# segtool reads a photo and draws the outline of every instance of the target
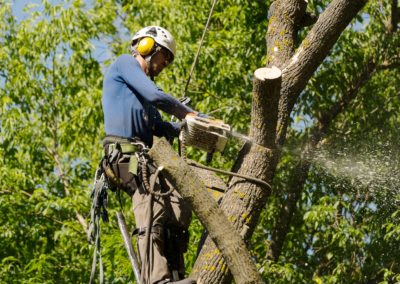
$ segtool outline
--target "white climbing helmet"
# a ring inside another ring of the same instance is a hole
[[[156,43],[161,46],[169,50],[172,54],[173,58],[175,57],[176,48],[176,44],[174,39],[170,32],[163,28],[158,26],[147,26],[138,31],[133,37],[131,42],[133,46],[139,39],[148,37],[153,38]]]

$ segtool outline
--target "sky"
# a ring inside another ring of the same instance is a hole
[[[16,16],[18,20],[23,20],[30,16],[28,15],[31,13],[25,13],[23,10],[25,6],[29,4],[38,6],[37,9],[41,9],[40,8],[42,1],[43,0],[13,0],[12,8],[13,10],[14,15]],[[94,52],[93,54],[96,59],[100,62],[104,62],[105,60],[109,59],[111,55],[107,51],[107,47],[105,44],[98,40],[92,40],[92,43],[94,47]],[[53,4],[65,3],[65,1],[57,0],[49,0],[50,3]],[[103,67],[103,71],[104,73],[104,69]]]
[[[40,4],[41,2],[41,0],[14,0],[12,6],[14,15],[20,20],[21,20],[27,17],[28,15],[28,14],[23,12],[23,7],[24,7],[28,4]],[[56,1],[50,1],[52,3]]]

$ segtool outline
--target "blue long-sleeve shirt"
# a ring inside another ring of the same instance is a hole
[[[149,79],[141,68],[139,62],[131,55],[126,54],[120,56],[116,60],[110,67],[104,78],[102,102],[106,135],[113,135],[128,138],[138,138],[151,147],[154,135],[159,136],[169,135],[170,136],[176,136],[178,132],[177,124],[162,121],[161,116],[156,108],[158,108],[181,119],[185,117],[187,113],[194,111],[161,90]]]

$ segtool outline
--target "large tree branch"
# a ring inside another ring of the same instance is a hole
[[[157,139],[149,153],[149,154],[156,164],[164,167],[164,173],[185,200],[190,203],[197,216],[208,231],[211,238],[223,255],[229,268],[233,275],[236,283],[263,283],[263,282],[254,264],[243,240],[233,227],[217,204],[207,192],[204,184],[191,168],[176,154],[165,139]],[[200,278],[200,282],[207,283],[202,281]]]
[[[312,75],[328,54],[330,50],[346,27],[367,2],[367,0],[356,0],[352,1],[346,0],[333,0],[324,12],[320,16],[318,20],[291,59],[289,63],[283,71],[283,87],[281,91],[281,96],[279,108],[279,116],[277,134],[277,141],[278,145],[283,145],[289,121],[290,114],[299,95],[304,88]]]
[[[297,33],[305,18],[305,11],[307,6],[307,2],[303,0],[277,0],[272,3],[269,11],[270,15],[267,34],[267,66],[276,66],[282,69],[290,59],[294,52],[295,48],[295,43],[297,40]]]
[[[252,111],[251,115],[252,119],[250,131],[250,136],[252,140],[252,143],[258,144],[270,149],[275,149],[275,138],[278,110],[273,106],[277,106],[279,101],[279,94],[281,86],[281,70],[274,66],[271,68],[260,68],[256,70],[254,74],[253,91]],[[268,111],[265,109],[268,105]]]

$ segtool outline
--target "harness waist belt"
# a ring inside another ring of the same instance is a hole
[[[103,140],[103,146],[106,151],[106,154],[112,153],[116,148],[118,144],[120,147],[119,151],[123,154],[129,154],[137,152],[139,152],[143,149],[141,148],[147,146],[140,139],[134,138],[126,138],[117,136],[107,135]]]
[[[129,143],[120,143],[119,145],[121,148],[121,153],[124,154],[134,153],[140,151],[140,148],[137,146]],[[108,153],[110,153],[116,148],[117,144],[111,143],[104,146],[107,147],[108,147]]]

